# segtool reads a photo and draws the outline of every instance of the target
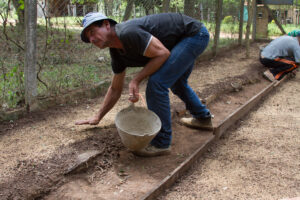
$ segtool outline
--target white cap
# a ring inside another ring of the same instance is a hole
[[[88,26],[89,26],[95,22],[97,21],[106,20],[106,19],[116,24],[117,24],[117,22],[109,18],[101,13],[97,12],[91,12],[87,14],[84,17],[83,22],[82,20],[83,29],[81,33],[81,39],[83,42],[90,43],[89,39],[86,36],[84,32]]]

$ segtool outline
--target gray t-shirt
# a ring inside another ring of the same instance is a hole
[[[300,47],[299,42],[297,37],[286,36],[282,36],[278,38],[277,38],[265,47],[261,53],[262,56],[269,59],[273,59],[283,57],[294,57],[296,62],[299,63],[300,61]]]
[[[150,43],[152,36],[156,37],[161,41],[164,46],[170,50],[181,40],[186,37],[192,36],[199,32],[200,28],[202,27],[202,23],[190,17],[177,13],[161,13],[163,14],[158,14],[146,16],[141,18],[134,19],[118,24],[116,24],[115,29],[117,35],[121,41],[124,47],[124,51],[118,50],[120,49],[110,48],[110,52],[112,61],[112,68],[114,73],[120,73],[124,71],[126,67],[138,67],[146,65],[150,58],[144,56],[145,51]]]

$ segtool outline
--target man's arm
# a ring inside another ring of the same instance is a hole
[[[145,66],[132,80],[129,85],[129,94],[131,98],[129,99],[133,102],[136,102],[138,99],[138,95],[139,89],[138,87],[141,81],[143,80],[157,71],[163,64],[168,58],[170,55],[170,51],[155,37],[153,35],[149,45],[146,50],[144,54],[144,56],[151,58],[150,60]]]
[[[120,97],[121,95],[124,83],[125,75],[125,69],[122,73],[116,74],[113,77],[112,82],[105,96],[103,103],[101,107],[97,113],[93,118],[86,120],[77,121],[75,124],[77,125],[81,125],[86,124],[95,125],[99,123],[101,119],[105,116],[105,114],[111,110]]]

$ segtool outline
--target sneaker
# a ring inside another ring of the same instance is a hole
[[[272,82],[276,80],[274,76],[270,71],[271,70],[268,70],[263,73],[263,77],[269,81]]]
[[[186,126],[191,128],[202,129],[209,130],[213,130],[212,119],[211,117],[205,118],[196,118],[198,119],[191,117],[189,118],[182,118],[180,119],[180,123]]]
[[[170,146],[167,148],[159,148],[152,145],[149,145],[143,149],[138,151],[134,151],[133,153],[138,156],[147,157],[152,157],[156,156],[167,155],[171,153],[171,146]]]

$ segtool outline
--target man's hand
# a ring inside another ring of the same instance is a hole
[[[133,103],[137,102],[139,99],[139,83],[135,80],[133,78],[129,84],[129,100]]]
[[[91,125],[97,125],[100,121],[98,117],[95,117],[91,118],[87,120],[82,120],[75,122],[75,125],[86,125],[84,124]]]

